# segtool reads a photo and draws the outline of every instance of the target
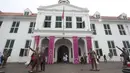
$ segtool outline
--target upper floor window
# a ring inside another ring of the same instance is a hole
[[[91,24],[91,30],[92,30],[94,35],[98,34],[96,33],[96,29],[95,24]]]
[[[125,29],[124,29],[123,25],[119,24],[117,25],[120,33],[120,35],[126,35]]]
[[[109,51],[113,56],[117,56],[117,53],[115,47],[114,41],[107,41],[109,49]]]
[[[130,44],[129,41],[122,41],[122,42],[124,46],[124,48],[130,48]]]
[[[85,22],[82,21],[82,17],[76,17],[77,28],[85,28]]]
[[[112,35],[111,31],[110,26],[109,24],[104,24],[104,28],[106,36],[107,35]]]
[[[29,12],[25,11],[24,14],[26,16],[30,15],[29,14]]]
[[[15,40],[11,39],[8,39],[6,42],[5,47],[3,52],[8,52],[9,55],[11,55],[12,49],[14,45]]]
[[[2,25],[3,21],[0,21],[0,28]]]
[[[100,17],[100,15],[98,14],[96,14],[96,19],[99,19]]]
[[[46,16],[44,22],[44,28],[50,28],[51,26],[51,16]]]
[[[10,33],[17,33],[18,31],[19,26],[20,22],[21,21],[14,21],[10,30]]]
[[[54,27],[58,28],[62,28],[62,17],[60,16],[56,16],[56,26]]]
[[[34,22],[30,22],[30,24],[29,28],[28,33],[33,33],[35,26],[36,23]]]
[[[66,28],[72,28],[72,17],[66,17]]]

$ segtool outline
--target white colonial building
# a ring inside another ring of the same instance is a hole
[[[0,42],[0,49],[2,53],[5,50],[9,50],[10,56],[8,60],[8,62],[24,62],[29,61],[30,57],[32,53],[28,48],[28,46],[30,46],[35,49],[38,46],[41,50],[44,47],[47,58],[47,63],[50,64],[61,62],[64,54],[65,52],[68,56],[69,63],[70,62],[76,64],[80,62],[80,57],[84,55],[85,53],[88,57],[88,61],[89,63],[89,58],[88,51],[91,49],[96,50],[97,54],[102,58],[99,60],[103,60],[103,55],[106,55],[109,60],[108,53],[112,53],[113,57],[112,60],[116,61],[120,61],[120,56],[121,52],[115,46],[123,47],[127,48],[130,53],[130,42],[129,44],[130,38],[130,18],[124,13],[118,16],[101,16],[99,12],[94,12],[96,13],[92,16],[89,15],[89,11],[87,8],[83,8],[72,5],[70,3],[68,0],[59,0],[58,4],[47,6],[40,6],[38,9],[38,13],[32,13],[29,9],[25,9],[23,14],[22,13],[0,12]]]

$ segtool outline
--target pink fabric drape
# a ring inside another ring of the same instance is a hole
[[[88,51],[89,52],[92,48],[92,42],[91,37],[87,36],[86,38],[87,44],[86,43]],[[89,53],[88,55],[88,59],[89,61],[87,62],[91,63],[91,58]]]
[[[78,37],[76,36],[71,37],[73,38],[73,43],[74,55],[74,64],[78,64],[79,63],[78,50]]]
[[[49,45],[48,52],[48,58],[47,63],[49,64],[53,64],[54,51],[54,41],[55,37],[54,36],[50,36],[49,39],[49,43],[48,47]]]
[[[40,36],[35,36],[35,40],[36,46],[37,48],[39,46]]]

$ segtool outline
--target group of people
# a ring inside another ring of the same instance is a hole
[[[121,52],[120,56],[123,57],[123,68],[127,68],[128,67],[127,63],[130,62],[129,53],[127,49],[126,48],[122,48],[122,49],[117,46],[116,46],[122,53]]]
[[[64,63],[67,63],[68,61],[68,55],[65,53],[64,52],[63,59]]]
[[[7,60],[9,56],[9,50],[5,50],[2,55],[1,51],[0,54],[0,64],[1,68],[4,68],[6,66]]]
[[[84,54],[80,59],[80,63],[83,64],[87,64],[87,57],[85,53]]]
[[[27,67],[30,66],[31,66],[31,68],[30,72],[34,72],[34,68],[36,68],[36,72],[41,71],[45,71],[45,62],[46,64],[45,59],[45,55],[44,50],[43,48],[40,52],[39,49],[39,47],[35,48],[37,49],[35,50],[29,47],[29,49],[33,51],[33,55],[32,53],[31,58],[29,65],[28,63]],[[39,70],[39,65],[41,68],[41,70]]]

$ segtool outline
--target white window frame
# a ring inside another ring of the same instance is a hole
[[[29,33],[33,33],[34,31],[36,22],[31,22],[30,23],[30,24],[28,32]],[[31,28],[31,23],[32,23],[32,27]],[[31,29],[31,32],[29,32],[30,31]]]
[[[44,25],[43,27],[46,28],[51,28],[51,25],[52,16],[45,16]],[[48,23],[50,23],[49,26],[45,26],[46,24],[45,25],[46,21]],[[45,19],[48,17],[50,17],[50,20]]]
[[[111,29],[109,24],[103,24],[105,33],[106,35],[112,35]],[[105,27],[106,27],[106,28],[105,29]],[[106,33],[106,32],[107,32],[108,33]]]
[[[56,23],[55,28],[62,28],[62,16],[56,16],[56,21],[55,25]],[[61,23],[61,27],[57,26],[57,23]],[[57,20],[57,17],[61,17],[61,20]]]
[[[108,40],[110,41],[107,41],[108,46],[109,50],[109,53],[111,49],[112,51],[112,55],[114,56],[118,56],[117,51],[115,47],[115,44],[113,40]],[[110,46],[112,47],[109,47],[109,43],[108,42],[110,42]],[[115,49],[116,53],[115,55],[114,51]],[[112,45],[112,43],[113,43],[113,44]]]
[[[10,34],[11,33],[17,33],[18,32],[19,24],[20,26],[20,21],[14,21],[13,22],[10,30]],[[14,27],[13,24],[14,22],[15,22]],[[11,29],[13,29],[13,31],[11,32]],[[17,29],[17,32],[14,31]],[[18,28],[17,26],[18,23]]]
[[[117,24],[119,31],[120,35],[127,35],[126,34],[126,32],[123,25],[121,24]],[[119,27],[120,27],[120,28],[119,29]],[[123,27],[123,28],[122,29],[122,27]],[[122,33],[123,34],[121,34],[121,33]]]
[[[72,18],[71,16],[67,16],[66,18],[66,28],[72,28]],[[71,23],[71,26],[70,24],[71,27],[67,27],[68,24],[67,23]],[[71,20],[67,21],[67,17],[70,17],[71,19]]]
[[[76,22],[78,30],[80,28],[85,28],[82,20],[82,17],[76,17]],[[78,21],[77,18],[81,18],[81,21]],[[81,26],[82,27],[78,27],[79,23]]]

